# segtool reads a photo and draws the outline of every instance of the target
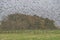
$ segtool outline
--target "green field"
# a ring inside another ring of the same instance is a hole
[[[6,31],[5,33],[5,31],[1,33],[0,31],[0,40],[60,40],[60,30],[21,30],[19,31],[8,31],[10,32]]]

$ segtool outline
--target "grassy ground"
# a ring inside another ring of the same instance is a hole
[[[7,32],[0,33],[0,40],[60,40],[60,30],[21,30],[23,31],[19,30],[21,31],[15,31],[14,34],[12,30],[12,32],[10,31],[11,32],[5,31]]]

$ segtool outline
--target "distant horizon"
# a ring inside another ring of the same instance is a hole
[[[34,15],[42,16],[42,17],[51,19],[55,20],[55,25],[56,23],[59,27],[60,25],[60,0],[0,0],[0,20],[1,20],[3,16],[17,12],[18,13],[28,14],[31,15],[29,14]]]

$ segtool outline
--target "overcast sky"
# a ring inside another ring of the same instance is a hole
[[[39,16],[43,16],[41,17],[52,19],[56,21],[55,23],[59,25],[60,25],[60,0],[0,0],[0,19],[2,19],[2,16],[6,15],[17,12],[17,13],[21,13],[34,15],[35,14]]]

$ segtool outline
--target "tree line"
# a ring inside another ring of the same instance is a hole
[[[18,14],[11,14],[4,18],[5,19],[1,21],[0,30],[16,30],[29,29],[56,29],[56,27],[54,23],[54,20],[51,20],[47,18],[43,18],[35,15],[32,15],[34,16],[21,14],[16,13]]]

